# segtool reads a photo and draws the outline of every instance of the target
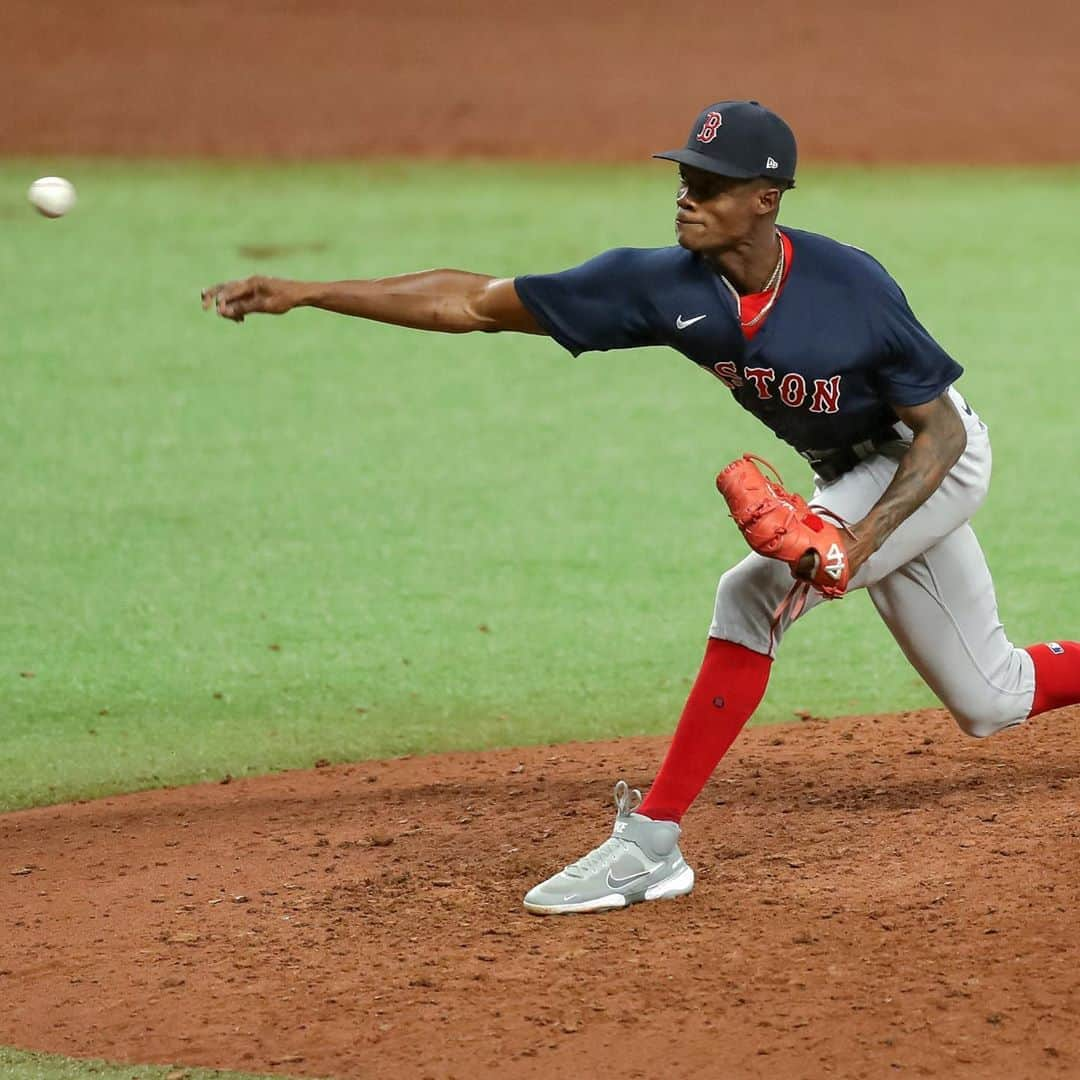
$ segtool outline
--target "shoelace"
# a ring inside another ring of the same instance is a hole
[[[564,868],[564,872],[576,877],[584,877],[598,872],[613,863],[629,842],[617,836],[611,836],[603,843],[576,862]],[[642,804],[641,790],[629,788],[625,781],[621,780],[615,784],[613,796],[618,816],[627,817]]]
[[[627,841],[613,835],[602,844],[574,863],[566,867],[564,872],[573,877],[585,877],[599,872],[612,864],[627,845]]]

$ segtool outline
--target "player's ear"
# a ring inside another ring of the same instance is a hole
[[[757,191],[757,204],[759,212],[763,215],[774,214],[778,212],[782,192],[777,188],[766,183]]]

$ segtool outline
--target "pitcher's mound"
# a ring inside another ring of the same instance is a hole
[[[526,888],[602,841],[611,826],[610,788],[616,777],[644,786],[658,764],[666,740],[644,739],[374,762],[22,812],[0,818],[0,866],[3,870],[0,1044],[135,1062],[172,1062],[315,1076],[370,1077],[795,1077],[916,1075],[956,1078],[1077,1074],[1080,1064],[1080,874],[1080,759],[1075,712],[1054,714],[980,744],[967,739],[939,712],[758,728],[745,733],[687,819],[683,850],[700,875],[692,896],[600,916],[536,919],[520,907]]]

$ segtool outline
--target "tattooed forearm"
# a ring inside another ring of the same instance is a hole
[[[966,432],[962,421],[948,396],[944,395],[934,401],[918,407],[896,410],[903,421],[912,427],[915,434],[911,445],[900,462],[895,476],[879,500],[863,520],[853,527],[864,558],[878,549],[900,524],[930,497],[962,454],[966,444]]]

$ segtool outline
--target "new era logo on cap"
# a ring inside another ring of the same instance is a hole
[[[779,163],[775,159],[770,156],[767,160],[766,165],[766,169],[775,169],[779,167]]]

